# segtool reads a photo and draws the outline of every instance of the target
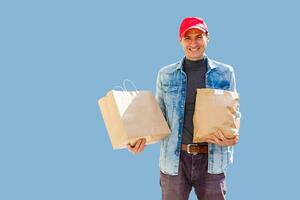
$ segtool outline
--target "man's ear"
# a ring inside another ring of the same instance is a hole
[[[208,43],[210,41],[210,37],[209,33],[206,34],[207,40]]]
[[[181,40],[182,42],[182,38],[178,38],[178,41],[180,45],[182,45]]]

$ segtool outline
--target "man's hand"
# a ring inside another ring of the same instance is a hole
[[[144,149],[146,145],[145,146],[146,140],[145,138],[141,138],[143,139],[139,139],[134,145],[135,146],[131,146],[129,143],[127,146],[128,147],[128,151],[134,154],[138,154],[142,152]]]
[[[208,143],[211,143],[216,144],[222,146],[231,146],[237,144],[237,143],[239,139],[239,135],[237,135],[233,138],[229,139],[225,138],[223,134],[219,129],[218,132],[207,140]]]

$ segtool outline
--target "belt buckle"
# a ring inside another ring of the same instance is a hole
[[[197,144],[187,144],[187,152],[190,154],[195,155],[199,154],[196,152],[192,153],[191,151],[190,153],[190,147],[193,146],[197,146]]]

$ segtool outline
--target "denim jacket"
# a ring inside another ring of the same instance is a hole
[[[171,175],[178,175],[179,159],[180,154],[183,130],[183,122],[185,105],[187,78],[185,73],[183,70],[183,58],[178,62],[161,68],[158,73],[156,87],[156,98],[172,133],[161,142],[160,157],[159,163],[161,172]],[[205,77],[205,84],[206,88],[219,89],[234,91],[236,90],[235,78],[233,68],[230,66],[207,58],[208,60],[208,68]],[[208,173],[215,174],[224,173],[229,163],[232,163],[233,159],[233,146],[228,146],[224,147],[214,144],[208,143]],[[236,117],[240,117],[240,113],[238,112]]]

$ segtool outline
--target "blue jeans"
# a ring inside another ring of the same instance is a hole
[[[168,175],[160,172],[160,183],[162,191],[162,200],[188,200],[189,195],[193,186],[197,197],[200,200],[225,200],[226,186],[225,177],[224,173],[218,174],[210,174],[207,172],[208,164],[208,154],[191,155],[182,150],[180,156],[179,171],[178,175]]]

